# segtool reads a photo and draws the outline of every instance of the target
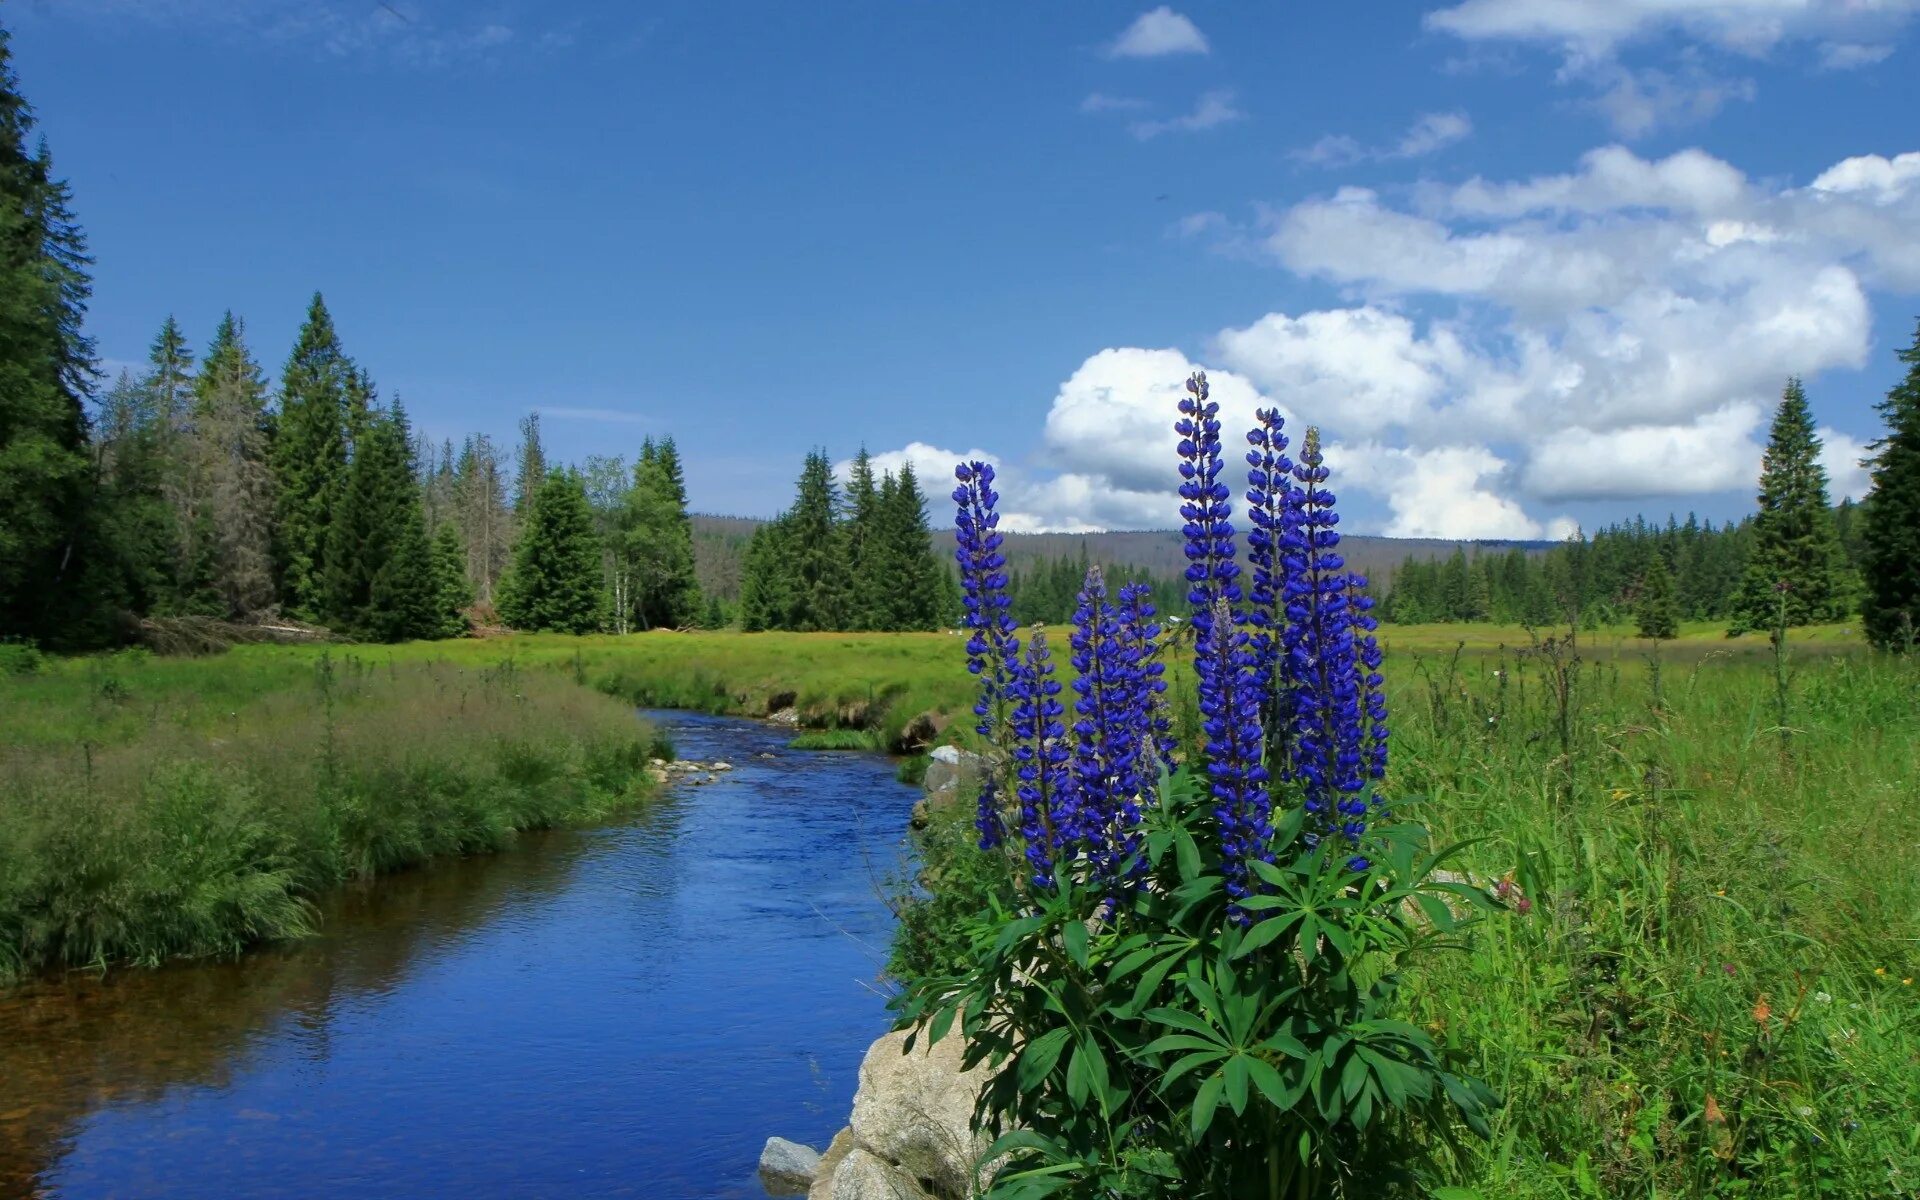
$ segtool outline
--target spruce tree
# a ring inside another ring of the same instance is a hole
[[[433,587],[433,625],[429,636],[440,638],[463,637],[470,631],[465,611],[473,602],[473,590],[467,575],[467,549],[461,542],[458,530],[451,522],[443,522],[434,531],[431,548]]]
[[[677,628],[695,623],[700,616],[700,597],[683,472],[674,440],[669,437],[656,445],[649,442],[635,468],[628,537],[636,567],[636,615],[640,628]]]
[[[272,455],[278,489],[276,548],[283,599],[293,616],[318,620],[326,605],[323,580],[329,523],[348,483],[348,392],[360,379],[342,349],[322,296],[316,292],[282,375],[281,405]]]
[[[98,593],[121,608],[138,613],[170,610],[194,611],[177,603],[178,539],[176,524],[162,491],[170,468],[164,456],[162,437],[150,390],[125,369],[100,402],[94,442],[97,476],[93,508],[94,528],[101,555],[94,577]]]
[[[834,630],[843,628],[849,584],[836,518],[838,491],[827,455],[818,449],[807,456],[798,484],[795,506],[787,515],[781,541],[790,582],[789,613],[780,627],[798,630]]]
[[[849,629],[883,629],[889,601],[882,551],[876,541],[880,496],[870,454],[863,445],[852,463],[844,499],[845,558],[850,585],[846,622]]]
[[[1664,554],[1656,552],[1651,557],[1642,581],[1636,608],[1637,629],[1640,637],[1665,640],[1678,636],[1678,620],[1673,578]]]
[[[517,469],[513,494],[513,507],[516,518],[525,521],[547,474],[547,468],[540,428],[539,413],[535,411],[527,414],[520,421],[521,442],[518,450]]]
[[[1788,381],[1775,417],[1763,463],[1753,549],[1731,610],[1734,632],[1770,627],[1778,620],[1782,591],[1789,626],[1842,619],[1853,610],[1853,590],[1829,505],[1826,474],[1818,461],[1820,445],[1802,385],[1797,378]]]
[[[510,562],[514,519],[508,501],[505,475],[500,453],[486,434],[471,435],[461,449],[455,470],[454,491],[454,518],[467,551],[467,574],[479,605],[492,606],[496,598],[496,589]]]
[[[436,635],[440,630],[439,596],[410,449],[412,436],[403,409],[397,400],[389,412],[371,413],[361,423],[360,441],[338,506],[329,523],[323,573],[323,610],[327,621],[368,640],[389,642]]]
[[[86,587],[84,555],[94,549],[89,523],[92,488],[83,400],[93,378],[93,344],[81,333],[89,287],[84,239],[69,213],[67,187],[53,176],[44,143],[33,153],[27,149],[35,121],[12,72],[9,34],[0,28],[0,635],[62,639],[63,625],[82,638],[99,631],[106,604]]]
[[[183,474],[190,479],[192,538],[196,565],[187,570],[196,593],[204,585],[219,597],[220,615],[244,621],[260,618],[274,608],[276,598],[271,519],[277,491],[271,465],[267,387],[262,373],[244,342],[244,325],[229,311],[223,317],[196,378]]]
[[[784,628],[793,607],[791,574],[786,545],[786,518],[782,516],[757,527],[749,540],[743,561],[740,601],[740,618],[743,629],[749,633]]]
[[[886,474],[876,503],[868,568],[877,584],[870,627],[890,631],[926,630],[936,628],[941,620],[941,564],[933,557],[924,499],[910,464],[904,464],[898,477]]]
[[[501,617],[518,630],[588,633],[599,627],[603,603],[601,560],[584,486],[574,471],[548,471],[530,503],[510,571],[502,586],[499,606]]]
[[[1920,330],[1917,326],[1913,342],[1898,354],[1909,370],[1877,407],[1886,425],[1886,434],[1874,444],[1871,462],[1873,485],[1865,505],[1861,546],[1865,587],[1863,622],[1868,640],[1879,648],[1912,651],[1920,642]]]

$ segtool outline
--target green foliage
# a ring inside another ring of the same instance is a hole
[[[342,349],[324,300],[317,291],[282,374],[280,408],[272,455],[277,491],[275,540],[283,602],[294,615],[316,620],[328,608],[325,573],[329,523],[349,483],[349,388],[357,384],[355,368]]]
[[[103,611],[114,599],[91,569],[102,550],[90,527],[93,491],[82,399],[93,378],[92,346],[81,330],[89,289],[84,239],[69,212],[67,186],[54,176],[44,141],[36,152],[28,149],[35,121],[11,71],[8,35],[0,29],[0,514],[0,636],[33,636],[71,643],[101,638]]]
[[[1641,637],[1666,640],[1678,635],[1678,619],[1672,576],[1664,555],[1656,553],[1652,557],[1641,585],[1641,593],[1636,606],[1637,631]]]
[[[1920,331],[1917,327],[1914,340],[1899,356],[1909,367],[1906,377],[1892,388],[1878,407],[1886,426],[1886,435],[1874,445],[1873,486],[1862,523],[1863,572],[1865,584],[1864,623],[1868,639],[1878,647],[1911,651],[1920,640]]]
[[[44,743],[22,742],[17,722],[4,735],[13,777],[0,824],[0,983],[45,968],[157,963],[176,956],[231,956],[256,942],[302,935],[314,925],[312,898],[337,885],[440,857],[498,850],[519,830],[595,820],[644,794],[650,736],[624,704],[586,692],[554,673],[523,674],[504,664],[478,669],[424,664],[379,669],[354,658],[309,660],[236,654],[210,663],[153,662],[116,657],[114,673],[99,674],[101,660],[72,664],[11,684],[0,705],[51,712],[64,721]],[[163,714],[141,712],[123,726],[88,715],[137,707],[147,695],[168,700]]]
[[[634,610],[639,628],[674,628],[695,624],[701,615],[699,586],[695,578],[693,544],[684,477],[676,445],[670,437],[656,444],[648,440],[634,469],[633,487],[625,500],[629,515],[623,533],[635,572]]]
[[[1202,785],[1182,771],[1165,784],[1147,835],[1147,878],[1112,909],[1103,894],[1063,884],[1057,896],[989,906],[967,925],[971,942],[958,973],[922,976],[901,1000],[901,1020],[935,1041],[957,1027],[966,1038],[966,1062],[997,1067],[976,1114],[1009,1158],[990,1183],[993,1197],[1374,1196],[1425,1176],[1431,1136],[1447,1143],[1453,1115],[1484,1137],[1497,1102],[1487,1087],[1459,1072],[1428,1032],[1402,1020],[1401,973],[1424,952],[1453,942],[1463,925],[1456,913],[1496,908],[1485,892],[1434,876],[1452,852],[1430,853],[1424,830],[1407,823],[1370,832],[1360,851],[1376,864],[1362,874],[1346,868],[1347,852],[1329,843],[1310,851],[1299,838],[1304,810],[1296,805],[1275,834],[1276,863],[1256,866],[1270,891],[1245,902],[1257,917],[1246,929],[1227,918],[1227,897],[1207,830],[1213,804]]]
[[[579,474],[568,470],[547,471],[528,512],[509,576],[502,585],[499,614],[514,627],[526,630],[583,633],[599,628],[603,607],[601,556],[594,533],[592,513]]]
[[[441,638],[462,637],[470,631],[465,611],[474,601],[473,590],[466,573],[467,551],[461,542],[458,530],[451,522],[442,522],[435,531],[431,544],[433,615],[433,628],[426,636]]]
[[[1730,612],[1735,632],[1774,626],[1783,590],[1789,626],[1843,619],[1855,610],[1855,586],[1832,516],[1825,471],[1818,461],[1820,443],[1800,380],[1790,378],[1775,416],[1763,464],[1752,551]]]
[[[390,411],[369,414],[363,421],[347,482],[328,524],[323,597],[326,620],[371,642],[440,636],[446,628],[410,452],[410,431],[404,412],[397,402]]]

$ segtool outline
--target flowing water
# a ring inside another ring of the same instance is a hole
[[[225,963],[69,977],[0,995],[0,1196],[111,1197],[744,1197],[761,1195],[754,1169],[765,1137],[776,1134],[822,1147],[847,1116],[862,1051],[889,1023],[874,981],[892,927],[880,883],[899,868],[911,793],[878,755],[786,751],[781,730],[742,720],[657,712],[682,757],[735,764],[708,786],[678,785],[637,816],[609,827],[525,836],[506,854],[443,864],[379,881],[328,903],[320,936]]]

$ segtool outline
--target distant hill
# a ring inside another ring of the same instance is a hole
[[[1005,549],[1010,565],[1018,571],[1042,560],[1085,553],[1092,562],[1143,568],[1161,576],[1184,571],[1183,537],[1177,530],[1070,533],[1006,534]],[[1471,554],[1520,547],[1532,553],[1542,552],[1556,543],[1545,541],[1406,539],[1364,535],[1344,535],[1340,547],[1350,567],[1369,576],[1378,595],[1385,592],[1395,568],[1408,557],[1425,560],[1446,558],[1459,546]],[[730,602],[737,599],[745,546],[762,519],[696,513],[692,518],[698,578],[703,589]],[[934,531],[935,545],[943,551],[951,547],[951,528]]]

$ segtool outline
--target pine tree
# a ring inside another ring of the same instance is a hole
[[[573,471],[547,471],[529,506],[511,569],[501,589],[500,614],[512,626],[522,630],[585,633],[598,629],[603,605],[600,552],[595,540],[592,515],[581,480]]]
[[[224,315],[195,382],[190,431],[182,471],[191,483],[194,563],[185,573],[196,591],[206,585],[219,599],[220,615],[242,620],[254,620],[273,609],[276,595],[270,517],[277,491],[272,471],[265,380],[244,341],[244,325],[229,311]]]
[[[876,542],[880,497],[870,454],[863,445],[852,463],[844,499],[845,560],[850,584],[846,622],[849,629],[885,629],[885,615],[889,602],[883,555]]]
[[[497,586],[510,563],[514,515],[508,505],[505,478],[498,449],[484,433],[467,438],[456,465],[454,490],[455,520],[467,552],[467,576],[479,605],[490,606],[495,603]]]
[[[66,185],[53,177],[44,142],[34,154],[26,150],[34,119],[12,73],[9,34],[0,28],[0,635],[58,638],[66,626],[84,636],[97,631],[106,606],[101,595],[86,594],[84,554],[94,549],[89,523],[92,488],[83,400],[93,380],[93,347],[81,331],[89,290],[85,241],[69,213]]]
[[[793,606],[793,586],[786,545],[786,518],[782,516],[757,527],[749,540],[743,562],[740,603],[740,618],[743,629],[749,633],[784,628]]]
[[[410,449],[412,436],[402,407],[397,400],[387,413],[371,413],[362,421],[358,447],[337,510],[329,522],[323,572],[323,611],[328,621],[369,640],[390,642],[437,635],[442,623],[438,607],[439,596]]]
[[[1879,648],[1912,651],[1920,642],[1920,330],[1917,326],[1913,342],[1898,355],[1909,367],[1906,375],[1877,407],[1886,425],[1886,435],[1874,444],[1871,463],[1873,486],[1865,505],[1862,538],[1865,597],[1862,620],[1869,641]]]
[[[817,450],[808,454],[797,487],[796,503],[787,516],[781,540],[790,584],[790,607],[785,621],[777,627],[798,630],[835,630],[843,627],[849,585],[835,517],[838,507],[837,488],[826,453]]]
[[[177,526],[163,494],[169,468],[162,451],[162,437],[149,389],[124,369],[101,401],[95,427],[96,488],[93,507],[94,529],[101,552],[94,579],[100,593],[128,611],[149,612],[173,607],[176,599],[176,571],[179,567]]]
[[[539,413],[535,411],[527,414],[520,421],[521,442],[518,452],[518,465],[513,494],[513,509],[517,519],[524,521],[545,479],[547,468],[540,428]]]
[[[433,626],[429,636],[440,638],[464,637],[471,630],[464,611],[473,603],[473,590],[466,573],[467,549],[461,543],[458,531],[451,522],[443,522],[434,531],[431,548],[433,586]]]
[[[1678,620],[1673,578],[1664,554],[1655,552],[1651,557],[1641,584],[1636,610],[1637,629],[1641,638],[1670,639],[1678,634]]]
[[[676,445],[670,437],[655,445],[649,444],[635,468],[628,535],[637,573],[635,590],[637,621],[641,628],[675,628],[694,623],[700,615],[700,599],[684,479]]]
[[[272,452],[278,491],[276,545],[283,599],[295,617],[317,618],[324,609],[323,578],[329,523],[347,485],[349,465],[348,451],[349,387],[357,387],[360,378],[342,349],[323,299],[317,291],[282,375],[281,408]]]
[[[1791,625],[1842,619],[1853,609],[1853,591],[1828,500],[1826,473],[1817,461],[1820,445],[1801,381],[1789,379],[1774,419],[1760,479],[1759,508],[1754,524],[1754,547],[1732,607],[1733,631],[1772,627],[1778,618],[1781,591],[1785,594],[1786,621]]]
[[[890,631],[925,630],[936,628],[941,620],[941,565],[932,555],[925,502],[910,464],[904,464],[898,477],[886,474],[875,505],[867,568],[873,575],[876,608],[870,613],[870,627]]]

